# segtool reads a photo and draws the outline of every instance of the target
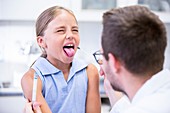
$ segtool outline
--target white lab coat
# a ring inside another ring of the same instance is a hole
[[[144,84],[139,90],[136,94],[131,102],[129,100],[126,96],[122,97],[113,107],[110,113],[170,113],[170,70],[166,69],[163,70],[155,75]]]

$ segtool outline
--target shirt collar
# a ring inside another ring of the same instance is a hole
[[[45,75],[54,74],[59,72],[62,71],[52,65],[48,60],[42,57],[39,57],[35,63],[37,63],[34,65],[38,67],[35,68],[37,68],[41,71],[42,75]],[[79,59],[74,58],[73,62],[72,63],[71,70],[70,68],[70,73],[73,73],[73,75],[77,72],[81,70],[86,67],[87,67],[88,64],[84,62]]]

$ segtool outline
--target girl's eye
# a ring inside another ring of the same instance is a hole
[[[73,29],[73,33],[74,32],[78,33],[79,32],[78,29]]]
[[[64,32],[64,30],[57,30],[57,32],[58,32],[61,33],[59,32]]]

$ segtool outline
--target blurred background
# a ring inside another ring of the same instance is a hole
[[[94,59],[92,55],[96,50],[100,49],[100,42],[102,27],[102,13],[111,8],[132,5],[137,4],[146,6],[159,16],[164,23],[167,29],[168,44],[166,49],[165,56],[165,60],[164,67],[170,69],[170,0],[28,0],[0,0],[0,62],[0,113],[21,113],[25,102],[22,92],[20,84],[20,80],[23,75],[28,69],[35,59],[39,56],[41,52],[36,42],[35,27],[35,21],[39,14],[47,8],[55,5],[59,5],[68,8],[72,10],[78,20],[81,41],[80,46],[80,51],[79,49],[76,56],[84,59],[88,62],[92,62],[99,68]],[[108,113],[110,109],[110,105],[107,97],[104,91],[103,86],[103,79],[104,78],[100,77],[100,91],[102,103],[102,113]]]

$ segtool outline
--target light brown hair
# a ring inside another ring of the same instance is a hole
[[[44,32],[46,29],[48,25],[54,18],[60,14],[63,10],[68,12],[69,13],[74,17],[76,22],[77,22],[76,18],[73,13],[72,11],[60,6],[55,6],[51,7],[42,12],[37,19],[36,24],[36,34],[37,38],[39,36],[44,36]],[[47,55],[45,51],[44,52],[43,48],[41,48],[43,53],[42,54],[41,56],[43,57],[47,57]]]

